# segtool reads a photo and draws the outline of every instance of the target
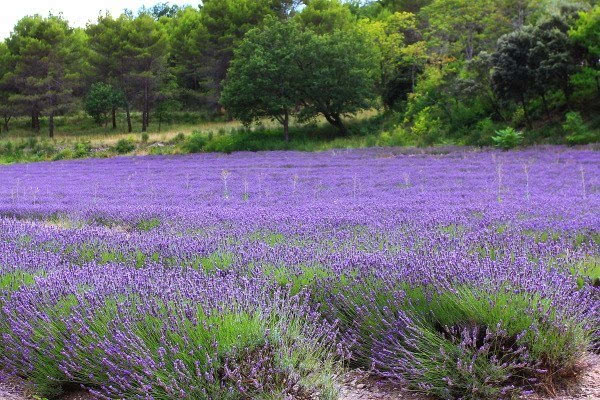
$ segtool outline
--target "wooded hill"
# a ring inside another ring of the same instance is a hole
[[[530,131],[531,139],[584,143],[597,140],[600,88],[600,8],[597,1],[517,0],[385,0],[369,2],[342,2],[335,0],[206,0],[201,7],[176,7],[165,3],[116,16],[103,15],[85,28],[73,28],[59,16],[27,16],[16,24],[9,38],[0,43],[0,114],[2,131],[9,131],[15,118],[29,118],[33,132],[40,131],[40,118],[45,118],[52,138],[55,117],[84,110],[99,124],[117,125],[117,114],[125,114],[129,132],[133,131],[131,112],[141,112],[141,131],[146,131],[150,118],[162,119],[182,110],[202,111],[212,116],[225,114],[247,123],[267,118],[280,121],[287,139],[289,120],[304,122],[321,115],[343,135],[349,134],[343,118],[373,106],[387,111],[386,118],[393,122],[391,143],[427,145],[444,142],[489,145],[497,130],[508,127]]]

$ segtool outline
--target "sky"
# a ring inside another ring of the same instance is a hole
[[[114,15],[118,15],[126,8],[136,11],[143,5],[150,6],[167,0],[101,0],[96,1],[90,0],[0,0],[0,41],[9,36],[14,26],[18,20],[27,15],[39,14],[45,17],[50,11],[54,14],[62,13],[72,26],[79,27],[84,27],[88,21],[96,21],[98,14],[102,11],[106,10]],[[197,4],[198,0],[168,0],[169,4],[183,5],[192,3]]]

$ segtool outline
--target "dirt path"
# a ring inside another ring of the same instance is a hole
[[[425,400],[425,397],[408,391],[399,385],[395,385],[378,381],[370,377],[366,373],[359,371],[350,371],[345,378],[341,389],[340,400]]]

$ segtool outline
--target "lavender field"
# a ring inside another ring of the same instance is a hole
[[[573,376],[586,354],[599,350],[600,336],[600,151],[543,147],[511,152],[458,149],[415,150],[375,149],[307,153],[287,152],[216,154],[168,157],[131,157],[13,165],[0,168],[0,366],[7,372],[25,378],[39,396],[52,398],[81,385],[100,399],[338,399],[338,379],[346,369],[360,368],[436,399],[506,399],[533,392],[548,393]]]

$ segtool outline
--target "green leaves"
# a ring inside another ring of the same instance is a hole
[[[510,127],[504,129],[496,131],[496,135],[492,139],[492,140],[496,146],[504,150],[512,149],[516,147],[521,144],[523,140],[523,136],[522,132],[516,130]]]
[[[377,67],[376,57],[363,34],[355,31],[336,31],[330,34],[319,35],[309,30],[304,30],[294,21],[283,22],[272,18],[266,21],[264,26],[250,31],[238,48],[228,74],[221,101],[231,114],[248,124],[266,116],[281,122],[286,133],[290,115],[294,114],[303,122],[321,114],[344,134],[345,128],[341,119],[342,115],[354,113],[370,106],[375,96],[374,90]]]
[[[86,97],[85,105],[85,109],[88,114],[94,118],[95,122],[99,124],[106,123],[108,114],[112,109],[114,107],[119,107],[122,103],[122,95],[118,92],[110,85],[100,82],[92,85]]]

